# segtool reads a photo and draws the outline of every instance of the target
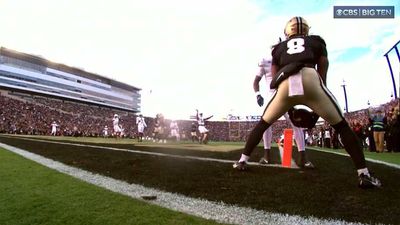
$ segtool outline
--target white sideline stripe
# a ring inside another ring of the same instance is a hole
[[[400,169],[400,165],[395,164],[386,162],[379,160],[377,160],[365,157],[366,161],[367,161],[379,164],[386,165],[386,166],[398,169]],[[318,151],[326,153],[329,153],[344,156],[350,157],[347,153],[335,152],[330,151],[313,147],[305,147],[307,148]]]
[[[47,167],[95,185],[139,200],[144,201],[141,196],[153,195],[158,197],[156,199],[148,202],[149,203],[173,210],[212,220],[223,223],[246,225],[262,225],[266,224],[283,225],[289,225],[293,224],[302,225],[318,225],[322,224],[331,225],[362,225],[362,223],[357,223],[347,222],[340,220],[328,220],[311,217],[303,217],[285,214],[273,213],[233,205],[229,205],[222,202],[214,202],[207,200],[192,198],[179,194],[171,193],[152,188],[148,188],[141,185],[133,184],[129,184],[125,182],[72,167],[27,151],[8,145],[0,143],[1,147]]]
[[[99,149],[103,149],[110,150],[126,152],[141,154],[149,155],[153,155],[165,157],[169,157],[183,159],[197,160],[202,161],[215,162],[224,163],[228,163],[232,164],[236,162],[235,160],[229,160],[210,158],[204,157],[190,156],[186,156],[170,154],[154,152],[149,152],[137,150],[130,149],[126,149],[110,147],[101,146],[93,145],[81,144],[73,143],[61,142],[46,140],[31,138],[22,137],[18,137],[12,136],[13,137],[8,137],[11,138],[22,139],[40,142],[52,143],[64,145],[67,145],[83,147],[87,147]],[[262,165],[256,162],[248,162],[247,164],[249,165],[256,166],[275,167],[280,168],[284,168],[279,164],[264,164]],[[285,169],[299,169],[299,167],[295,166],[297,167],[287,168],[285,167]]]

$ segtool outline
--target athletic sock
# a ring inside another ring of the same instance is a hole
[[[361,145],[357,137],[350,127],[349,126],[347,122],[343,119],[342,121],[337,124],[331,126],[339,133],[340,136],[345,149],[351,157],[357,169],[359,169],[366,168],[366,164],[362,146]]]
[[[263,158],[269,162],[271,161],[271,150],[269,149],[264,149],[264,154]]]
[[[362,173],[363,174],[367,176],[370,176],[370,174],[367,168],[361,168],[363,169],[358,169],[357,172],[359,177]]]
[[[242,154],[241,155],[241,159],[240,157],[239,162],[247,162],[248,161],[250,157],[246,155]]]
[[[250,134],[245,145],[245,150],[244,148],[243,154],[250,156],[255,147],[258,145],[262,138],[263,134],[267,128],[271,126],[271,125],[263,120],[262,118],[253,129]]]

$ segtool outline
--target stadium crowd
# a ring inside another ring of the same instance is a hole
[[[136,117],[134,113],[100,106],[74,102],[40,96],[2,91],[0,95],[0,133],[46,135],[50,135],[52,122],[58,123],[57,135],[72,136],[89,136],[94,137],[103,136],[104,126],[112,128],[112,116],[118,113],[125,137],[135,138],[137,134]],[[400,143],[399,98],[377,107],[345,113],[345,117],[359,138],[362,145],[371,151],[376,151],[374,136],[374,117],[378,111],[383,111],[384,117],[384,137],[386,151],[400,152]],[[249,133],[256,123],[255,121],[207,121],[206,126],[209,131],[210,141],[245,141]],[[328,125],[323,122],[310,130],[305,130],[307,145],[338,148],[341,146],[340,139]],[[177,120],[181,140],[190,140],[191,134],[192,120]],[[278,140],[285,128],[289,128],[289,124],[284,120],[278,120],[273,126],[273,140]],[[144,132],[144,137],[151,138],[153,134],[155,122],[153,117],[145,117],[147,126]],[[166,119],[163,125],[168,135],[170,120]]]

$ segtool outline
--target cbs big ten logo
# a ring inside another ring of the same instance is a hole
[[[357,9],[337,9],[336,12],[337,15],[340,16],[358,16],[359,14],[359,10]]]
[[[391,11],[387,9],[361,9],[361,15],[364,16],[384,16],[391,15]]]
[[[394,6],[334,6],[334,17],[337,18],[394,18]]]

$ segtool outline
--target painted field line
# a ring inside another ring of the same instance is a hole
[[[330,220],[320,219],[313,217],[303,217],[292,215],[266,212],[249,208],[226,204],[222,202],[216,202],[200,199],[187,197],[183,195],[167,192],[152,188],[148,188],[141,185],[133,184],[129,184],[125,182],[108,177],[96,174],[66,165],[19,148],[0,143],[0,147],[10,151],[50,168],[69,175],[84,181],[109,190],[118,193],[143,201],[142,196],[157,196],[156,200],[146,201],[149,203],[173,210],[216,221],[222,223],[246,225],[262,225],[266,224],[283,225],[290,225],[294,224],[301,225],[362,225],[362,223],[353,223],[340,220]]]
[[[372,162],[375,163],[384,165],[390,167],[398,169],[400,169],[400,165],[386,162],[379,160],[377,160],[365,157],[366,161]],[[317,148],[313,147],[309,147],[307,146],[306,148],[322,152],[327,153],[329,153],[344,156],[350,157],[347,153],[335,152],[327,150]]]
[[[73,146],[84,147],[117,151],[128,152],[132,153],[148,155],[152,155],[164,157],[169,157],[181,159],[185,159],[203,161],[234,164],[235,160],[231,160],[219,159],[205,157],[191,156],[177,155],[164,153],[143,151],[131,149],[127,149],[111,147],[92,145],[72,143],[63,142],[47,140],[38,139],[32,138],[9,136],[4,136],[2,137],[10,138],[21,139],[39,142],[51,143],[56,144]],[[264,164],[262,165],[256,162],[248,162],[248,165],[257,166],[268,167],[272,167],[283,168],[280,164]],[[286,169],[299,169],[298,167],[294,167],[292,168],[284,168]]]

